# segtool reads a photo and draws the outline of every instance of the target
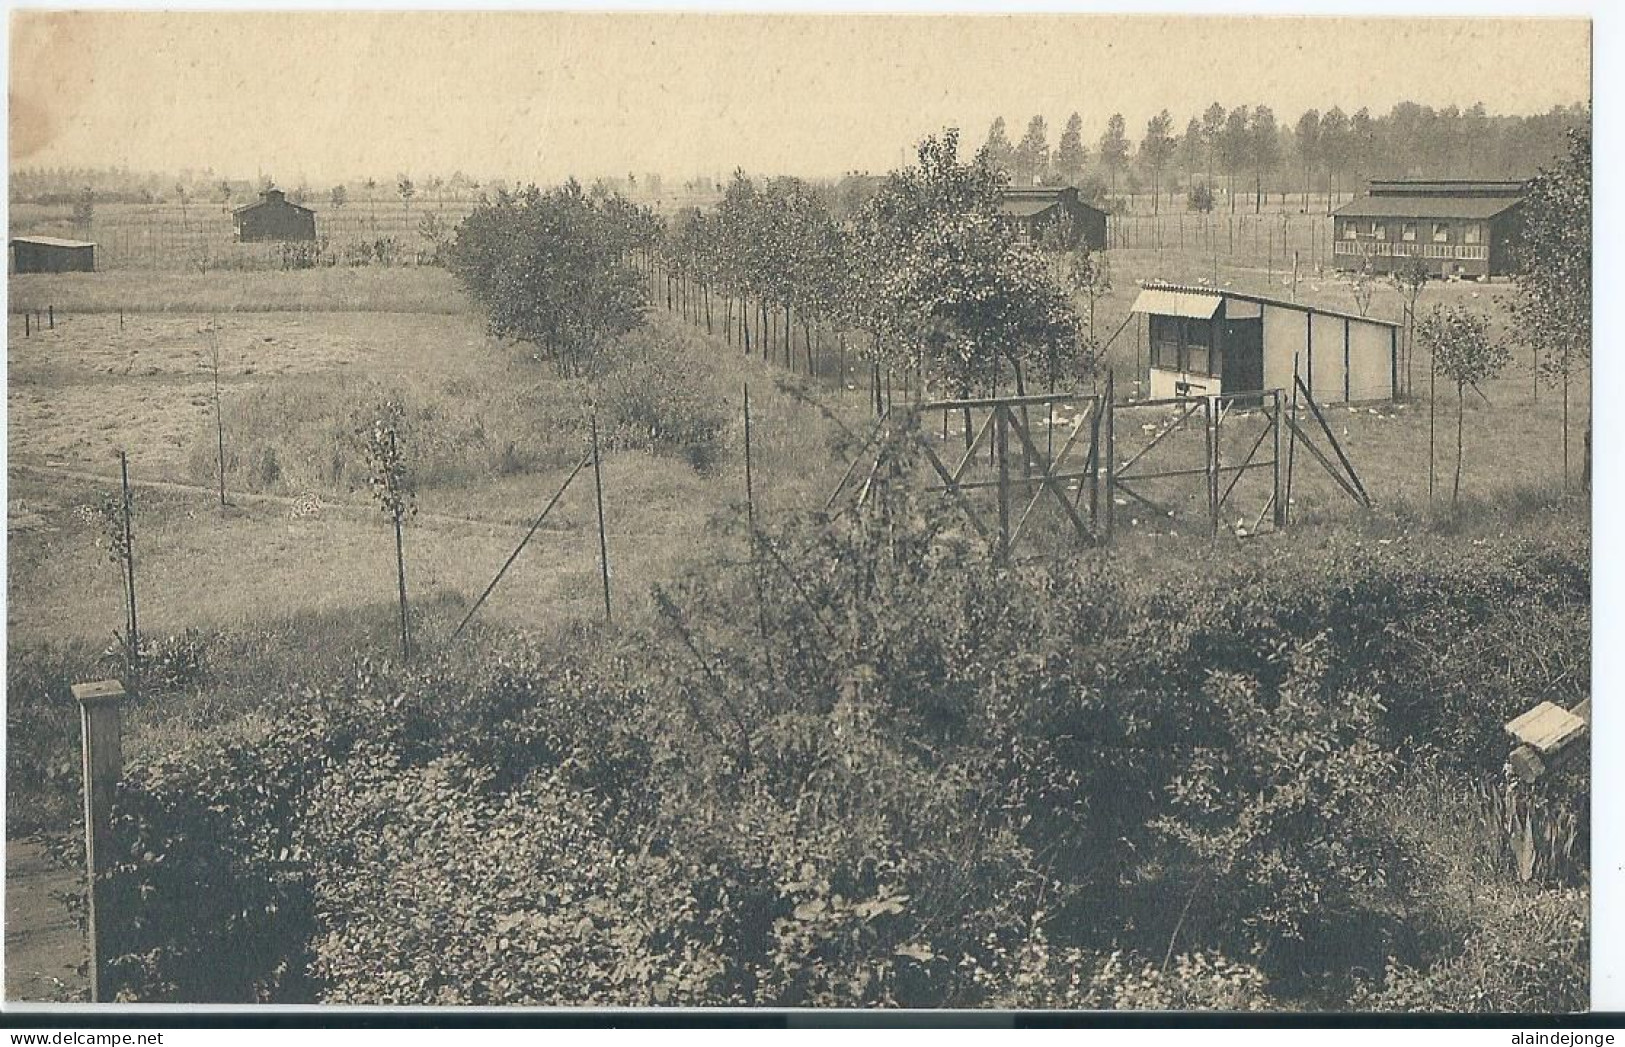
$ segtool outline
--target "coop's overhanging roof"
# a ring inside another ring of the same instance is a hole
[[[1211,319],[1218,310],[1223,300],[1220,295],[1151,288],[1141,290],[1132,307],[1133,312],[1201,319]]]
[[[37,235],[26,235],[12,238],[10,242],[14,245],[21,243],[41,246],[65,248],[90,248],[96,245],[92,242]]]

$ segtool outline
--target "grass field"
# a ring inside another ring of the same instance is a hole
[[[10,333],[12,639],[106,634],[117,613],[117,576],[70,514],[101,484],[68,474],[117,475],[116,449],[127,448],[135,481],[193,485],[196,490],[142,494],[140,533],[143,601],[154,630],[251,622],[262,609],[328,611],[389,598],[385,524],[326,460],[356,404],[390,390],[434,414],[433,463],[409,537],[414,588],[425,597],[471,598],[579,452],[580,399],[592,394],[546,375],[514,348],[490,338],[446,273],[433,267],[184,275],[127,271],[11,279],[14,304],[54,303],[57,327],[22,338],[15,315]],[[812,408],[772,388],[782,374],[655,309],[654,330],[707,364],[696,378],[726,421],[720,461],[703,471],[642,449],[608,454],[605,489],[617,590],[629,600],[704,533],[715,513],[734,514],[743,498],[740,385],[753,382],[756,492],[766,512],[817,506],[846,464],[830,450],[839,429]],[[1526,363],[1466,401],[1464,495],[1492,518],[1560,499],[1561,406],[1549,389],[1533,404]],[[1380,508],[1369,520],[1392,528],[1427,518],[1427,404],[1334,409],[1332,425]],[[596,559],[589,485],[578,481],[549,525],[548,554],[523,557],[490,611],[523,622],[547,618],[546,608],[590,606]],[[1197,280],[1205,261],[1126,249],[1112,252],[1114,290],[1099,305],[1096,326],[1104,333],[1120,325],[1143,278]],[[330,507],[315,519],[290,519],[285,500],[244,501],[224,512],[213,504],[215,457],[210,359],[219,349],[230,490],[281,497],[313,493]],[[1294,481],[1295,517],[1303,524],[1347,526],[1358,515],[1330,481],[1304,461]],[[1478,304],[1503,322],[1502,286],[1434,283],[1422,301]],[[1109,349],[1123,390],[1144,364],[1143,329],[1134,320]],[[866,425],[865,391],[823,382],[816,392],[854,432]],[[1447,496],[1453,467],[1454,402],[1439,403],[1435,482]],[[1346,310],[1354,305],[1346,285],[1329,275],[1299,280],[1299,299]],[[1150,486],[1158,500],[1194,512],[1202,499],[1200,481],[1169,480]],[[1257,269],[1224,266],[1219,285],[1288,296]],[[1119,527],[1179,536],[1180,528],[1127,507]],[[1572,472],[1578,479],[1586,390],[1575,389],[1572,404]],[[1237,517],[1254,515],[1263,499],[1251,477],[1236,493]],[[1227,462],[1246,451],[1254,429],[1238,422],[1223,453]],[[1200,429],[1167,440],[1164,456],[1195,455]],[[1378,290],[1371,314],[1397,316],[1397,294]],[[1137,434],[1119,431],[1120,455],[1130,454]]]
[[[697,570],[714,577],[748,570],[742,405],[750,385],[752,482],[758,516],[770,532],[790,514],[821,507],[873,419],[862,367],[809,380],[762,362],[655,305],[648,325],[614,349],[598,379],[561,379],[520,347],[495,339],[443,269],[416,266],[190,274],[135,269],[11,280],[12,309],[51,307],[56,325],[24,335],[15,311],[8,332],[8,552],[9,834],[60,831],[77,819],[76,713],[62,696],[68,682],[121,674],[122,572],[76,509],[117,490],[117,450],[130,454],[141,633],[170,679],[127,706],[124,751],[132,766],[150,765],[201,740],[238,742],[274,732],[280,710],[309,684],[360,679],[396,658],[395,551],[390,522],[368,498],[352,435],[370,403],[394,395],[409,404],[407,449],[418,476],[417,513],[405,526],[405,560],[417,650],[496,663],[526,637],[549,655],[634,635],[657,618],[651,588]],[[1377,505],[1358,509],[1321,470],[1299,457],[1289,529],[1242,540],[1270,493],[1264,471],[1238,483],[1216,539],[1208,534],[1201,477],[1170,478],[1142,485],[1172,516],[1125,501],[1117,507],[1117,540],[1100,552],[1147,589],[1268,559],[1312,574],[1369,546],[1421,563],[1536,542],[1570,549],[1589,528],[1587,499],[1558,472],[1561,408],[1549,389],[1533,400],[1526,361],[1466,400],[1463,504],[1449,509],[1455,403],[1438,404],[1435,501],[1429,506],[1427,401],[1329,408],[1329,422]],[[1288,297],[1277,273],[1189,252],[1113,250],[1113,287],[1095,318],[1103,335],[1123,323],[1142,279],[1199,280]],[[586,447],[587,402],[596,405],[603,445],[603,493],[615,626],[605,629],[593,472],[582,471],[460,639],[452,633]],[[1418,764],[1397,789],[1393,818],[1426,839],[1483,843],[1473,808]],[[1132,396],[1145,362],[1144,329],[1130,321],[1109,351],[1118,389]],[[1423,301],[1474,304],[1505,329],[1504,286],[1431,284]],[[1120,462],[1169,422],[1167,408],[1120,411],[1117,447]],[[1171,434],[1145,465],[1172,469],[1199,464],[1204,436],[1199,423]],[[1298,299],[1352,309],[1350,290],[1330,274],[1300,274]],[[1066,525],[1045,501],[1022,555],[1058,548]],[[1236,462],[1261,429],[1257,413],[1227,420],[1221,458]],[[229,506],[218,504],[213,361],[218,352]],[[1574,474],[1578,478],[1587,389],[1573,392]],[[923,431],[950,459],[962,445],[957,426]],[[1379,289],[1371,314],[1397,317],[1398,296]],[[1504,876],[1495,870],[1456,877],[1470,893]],[[74,987],[36,979],[22,992],[61,995]],[[27,954],[41,972],[66,960]],[[1049,418],[1034,418],[1036,439],[1047,443]],[[1481,894],[1460,909],[1475,919]],[[1058,433],[1076,403],[1059,409]]]

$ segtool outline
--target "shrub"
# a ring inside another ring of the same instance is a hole
[[[1152,587],[1119,564],[1093,558],[1038,571],[994,564],[953,510],[878,475],[864,512],[790,528],[759,549],[762,595],[743,572],[698,571],[658,594],[659,624],[623,634],[594,630],[532,643],[509,637],[405,669],[360,663],[347,675],[288,699],[268,731],[203,740],[136,774],[120,793],[118,886],[139,914],[121,945],[121,968],[139,999],[955,1006],[985,1004],[1245,1009],[1284,1002],[1354,964],[1348,947],[1397,957],[1384,993],[1459,998],[1484,963],[1568,949],[1567,910],[1552,910],[1524,953],[1494,919],[1467,927],[1466,944],[1411,881],[1424,866],[1390,810],[1399,750],[1471,736],[1426,707],[1417,691],[1453,672],[1513,691],[1550,667],[1477,664],[1472,637],[1515,609],[1561,636],[1579,620],[1573,597],[1584,575],[1571,551],[1445,554],[1423,564],[1371,550],[1223,570]],[[1404,907],[1429,926],[1426,950],[1394,949],[1390,921]],[[1527,986],[1528,999],[1569,1000],[1578,976],[1572,966]],[[1505,757],[1499,736],[1465,765]]]
[[[635,450],[679,456],[701,471],[714,465],[722,454],[722,441],[732,419],[716,396],[718,382],[713,365],[695,351],[690,339],[661,335],[644,329],[634,333],[606,362],[598,393],[603,430],[600,437],[614,450]]]
[[[1484,898],[1480,911],[1492,914],[1463,941],[1460,951],[1422,970],[1390,962],[1379,990],[1367,986],[1352,999],[1358,1009],[1375,1011],[1485,1013],[1577,1013],[1589,1009],[1589,891],[1565,889],[1515,896],[1510,905],[1497,898]]]

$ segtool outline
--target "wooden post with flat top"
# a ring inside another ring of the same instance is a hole
[[[112,809],[116,787],[122,773],[120,705],[127,693],[117,679],[74,684],[70,689],[81,710],[84,790],[85,845],[87,881],[90,992],[92,1003],[111,1002],[116,994],[110,983],[109,966],[112,959],[109,932],[116,918],[107,905],[105,874],[112,864]]]

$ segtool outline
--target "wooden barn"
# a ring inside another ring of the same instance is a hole
[[[1319,403],[1392,400],[1397,387],[1398,326],[1391,322],[1261,296],[1197,286],[1147,282],[1133,305],[1133,312],[1145,315],[1150,353],[1150,396],[1154,399],[1192,395],[1215,395],[1292,388],[1294,366]]]
[[[1512,272],[1513,254],[1522,233],[1521,206],[1525,184],[1515,181],[1434,180],[1370,181],[1367,193],[1345,204],[1334,213],[1334,265],[1341,270],[1359,270],[1368,258],[1375,272],[1393,272],[1413,257],[1422,257],[1432,275],[1483,279]]]
[[[314,241],[316,237],[315,211],[287,201],[283,191],[274,188],[263,191],[259,202],[242,206],[232,212],[236,230],[236,239],[240,242]]]
[[[1005,188],[1001,196],[999,211],[1002,218],[1017,227],[1027,236],[1037,241],[1045,229],[1070,219],[1070,235],[1072,245],[1082,242],[1095,251],[1105,250],[1107,237],[1107,213],[1081,199],[1076,187]]]
[[[34,273],[95,272],[95,246],[93,242],[64,239],[47,236],[22,236],[11,239],[12,259],[12,271],[19,274]]]

